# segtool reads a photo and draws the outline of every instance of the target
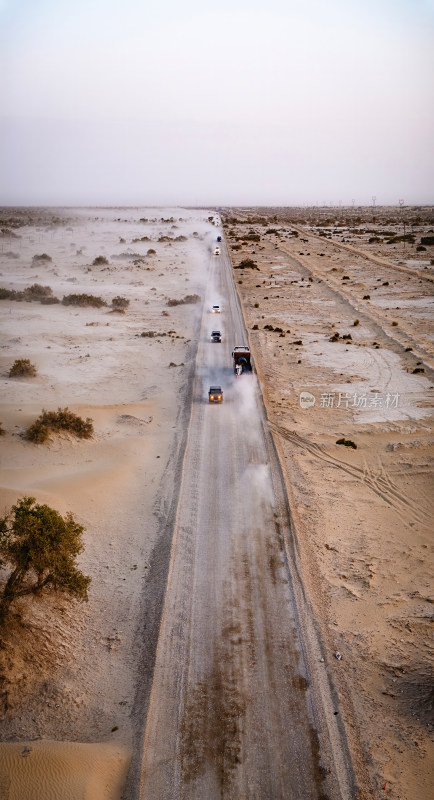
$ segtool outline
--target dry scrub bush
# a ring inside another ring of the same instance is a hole
[[[98,256],[93,260],[92,265],[93,266],[107,265],[110,263],[109,262],[107,258],[103,256]]]
[[[63,305],[84,306],[90,306],[98,308],[108,305],[101,297],[87,294],[69,294],[71,295],[64,296],[62,302]]]
[[[25,439],[34,443],[45,443],[49,438],[51,433],[62,431],[70,432],[79,438],[90,438],[93,434],[94,430],[92,421],[89,417],[84,420],[80,417],[72,412],[67,407],[63,409],[59,408],[57,412],[48,412],[44,410],[34,423],[27,429],[24,435]]]
[[[169,299],[167,303],[168,306],[176,306],[182,304],[195,304],[199,302],[201,298],[196,293],[192,295],[188,295],[183,298],[179,300],[173,299]]]
[[[45,262],[52,262],[52,258],[48,254],[44,253],[40,254],[35,254],[32,258],[32,263]]]
[[[112,299],[112,308],[115,310],[124,310],[129,306],[130,300],[124,297],[118,296]]]
[[[36,367],[27,359],[17,359],[14,363],[10,369],[9,373],[9,377],[34,377],[37,373]]]
[[[253,259],[248,258],[242,260],[239,265],[235,266],[236,269],[242,269],[247,268],[259,270],[259,268],[256,263]]]
[[[10,572],[0,593],[0,623],[4,623],[10,613],[11,605],[21,597],[28,595],[40,596],[47,589],[65,593],[80,601],[88,601],[87,590],[91,580],[77,569],[76,558],[83,549],[81,537],[84,529],[82,525],[78,524],[70,512],[64,518],[55,510],[46,505],[35,504],[35,498],[23,497],[14,505],[9,513],[0,519],[0,566]]]

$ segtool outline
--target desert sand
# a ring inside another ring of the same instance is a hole
[[[88,604],[75,604],[54,595],[21,603],[22,623],[9,626],[0,655],[2,747],[0,751],[0,786],[16,774],[10,759],[30,765],[20,799],[30,800],[38,776],[39,753],[56,754],[61,741],[68,765],[76,764],[59,798],[84,797],[92,777],[78,748],[98,747],[101,760],[121,767],[114,782],[98,788],[101,798],[135,797],[133,780],[120,789],[129,755],[134,762],[150,688],[170,551],[170,534],[176,506],[201,303],[167,304],[203,292],[205,268],[216,233],[205,209],[3,209],[0,245],[0,286],[19,291],[36,283],[50,286],[55,297],[84,292],[101,296],[108,305],[98,309],[2,299],[2,371],[0,501],[2,511],[25,494],[75,516],[86,528],[79,568],[92,577]],[[361,799],[382,797],[398,800],[426,799],[432,779],[432,647],[429,634],[432,611],[432,423],[434,247],[417,252],[418,241],[434,227],[431,209],[401,211],[416,242],[388,243],[383,231],[403,232],[403,216],[389,209],[364,210],[226,209],[223,216],[237,284],[269,423],[283,467],[306,592],[330,655]],[[95,437],[82,442],[63,434],[40,446],[23,440],[22,432],[42,411],[66,407],[94,421]],[[28,358],[39,370],[35,379],[10,379],[7,372],[16,358]],[[119,295],[131,300],[124,314],[111,310],[112,299]],[[242,258],[253,258],[259,269],[236,269]],[[299,406],[302,391],[312,396],[306,408]],[[341,438],[354,443],[356,448],[335,444]],[[45,252],[52,261],[32,260]],[[102,255],[109,263],[92,265]]]
[[[5,435],[1,437],[0,506],[4,513],[20,496],[29,495],[63,513],[71,511],[85,528],[83,552],[78,561],[81,570],[92,578],[88,604],[71,603],[53,595],[39,601],[21,601],[24,628],[11,627],[6,633],[1,654],[2,740],[12,742],[45,739],[84,743],[115,742],[132,751],[135,737],[135,702],[138,694],[148,691],[157,631],[158,608],[163,599],[171,509],[176,499],[176,472],[184,435],[184,404],[196,342],[194,335],[198,305],[193,304],[167,305],[168,301],[202,292],[203,266],[209,259],[211,227],[206,221],[208,212],[172,209],[4,210],[0,244],[1,286],[20,291],[36,283],[51,288],[55,297],[84,292],[102,297],[109,305],[97,308],[2,300],[2,392],[1,419]],[[91,440],[78,440],[68,434],[54,436],[46,446],[23,441],[21,433],[42,411],[66,406],[79,415],[93,419],[95,434]],[[9,369],[18,358],[28,358],[37,368],[36,378],[9,379]],[[124,314],[111,311],[112,298],[120,295],[131,301]],[[32,261],[34,255],[49,254],[51,261]],[[91,265],[97,256],[105,256],[109,264]]]
[[[417,251],[422,236],[432,235],[434,217],[432,209],[410,209],[403,213],[390,209],[260,209],[226,209],[223,217],[235,268],[246,258],[254,259],[259,269],[234,269],[269,420],[284,467],[305,585],[331,652],[335,652],[334,671],[343,703],[362,797],[423,800],[432,790],[433,661],[432,628],[433,390],[434,246]],[[388,243],[384,230],[402,236],[404,221],[415,242]],[[300,393],[308,391],[315,404],[301,408]],[[342,438],[354,442],[358,449],[335,444]]]

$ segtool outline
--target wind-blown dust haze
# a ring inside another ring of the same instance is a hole
[[[0,204],[122,205],[215,204],[370,204],[374,195],[378,204],[432,203],[433,167],[433,3],[429,0],[341,0],[297,2],[293,0],[223,0],[218,4],[187,0],[182,3],[133,0],[77,0],[72,4],[63,0],[0,0],[0,67],[3,78],[0,99],[2,142],[0,161]]]

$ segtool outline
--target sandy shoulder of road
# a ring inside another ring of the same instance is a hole
[[[237,225],[232,221],[237,212],[232,211],[229,242],[238,246],[230,252],[235,267],[246,257],[255,259],[259,269],[234,269],[234,278],[239,292],[270,425],[283,464],[305,586],[326,643],[346,725],[361,798],[386,797],[395,800],[424,800],[432,780],[432,681],[434,657],[430,632],[432,620],[432,555],[429,527],[432,519],[433,423],[432,346],[429,331],[433,316],[432,281],[419,278],[427,260],[411,273],[392,269],[388,253],[384,265],[350,254],[304,229],[299,238],[289,236],[291,225],[275,217],[271,226],[281,229],[281,236],[264,235],[265,225]],[[245,241],[239,248],[245,230],[261,235],[260,242]],[[300,393],[309,392],[305,409],[300,407]],[[341,438],[354,443],[357,448],[336,444]]]
[[[167,521],[177,482],[176,467],[186,425],[181,413],[195,352],[194,333],[201,302],[167,304],[201,292],[210,250],[211,227],[206,221],[207,212],[164,209],[165,220],[161,219],[161,209],[105,210],[64,212],[36,210],[29,212],[4,210],[0,258],[0,286],[20,292],[32,285],[49,286],[54,297],[84,293],[100,296],[108,305],[100,308],[1,300],[3,339],[0,361],[2,385],[1,422],[0,506],[2,513],[25,494],[64,513],[70,510],[85,529],[79,567],[91,580],[88,603],[78,604],[56,595],[21,600],[16,609],[23,621],[12,620],[2,635],[0,654],[1,705],[0,786],[8,786],[8,798],[33,798],[41,777],[42,762],[52,765],[52,777],[68,775],[56,797],[117,798],[143,721],[143,704],[151,677],[158,622],[158,598],[164,594]],[[37,446],[21,438],[26,428],[42,411],[66,407],[94,423],[94,437],[80,441],[67,434],[53,436],[47,444]],[[14,379],[7,377],[14,360],[26,358],[37,367],[37,377]],[[114,312],[110,302],[119,295],[130,300],[125,313]],[[31,749],[29,753],[14,745],[13,741]],[[32,258],[45,252],[50,260]],[[101,255],[107,262],[93,263]],[[141,702],[135,694],[141,685]]]

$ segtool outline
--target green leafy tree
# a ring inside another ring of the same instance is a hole
[[[67,513],[64,518],[56,511],[48,506],[36,504],[34,497],[23,497],[12,508],[10,513],[0,520],[0,567],[12,569],[0,593],[0,622],[4,621],[9,614],[11,605],[19,598],[28,595],[40,595],[44,589],[50,588],[56,591],[65,593],[80,601],[88,601],[87,590],[91,579],[85,576],[77,569],[75,560],[83,548],[81,537],[84,529],[82,525],[78,524],[71,513]]]

